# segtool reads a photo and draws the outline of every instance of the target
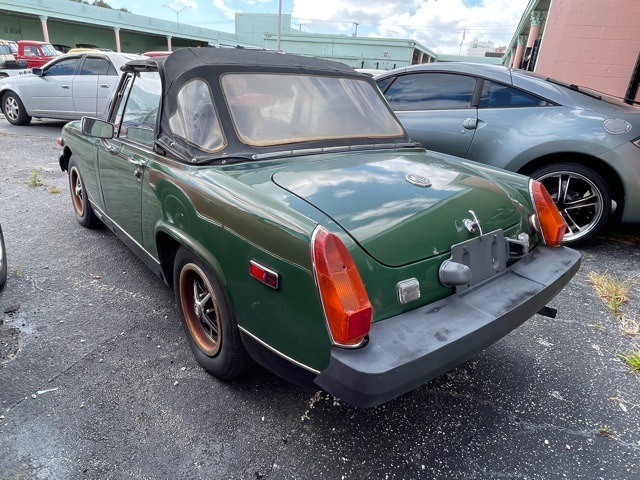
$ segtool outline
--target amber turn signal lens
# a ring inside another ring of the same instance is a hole
[[[322,227],[317,227],[312,243],[312,256],[314,268],[314,273],[320,294],[328,326],[333,339],[334,343],[345,346],[356,346],[361,343],[370,330],[372,314],[372,308],[358,270],[346,247],[339,238]]]
[[[545,244],[555,247],[560,246],[567,229],[567,225],[544,185],[537,181],[531,180],[531,191],[538,219],[538,222]]]

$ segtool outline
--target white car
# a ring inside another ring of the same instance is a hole
[[[85,52],[74,54],[69,54],[58,57],[41,67],[32,69],[32,74],[8,78],[0,80],[0,108],[9,122],[15,125],[28,125],[33,117],[50,118],[68,120],[79,119],[84,116],[100,117],[106,110],[110,96],[115,88],[121,73],[120,68],[126,62],[143,57],[139,55],[110,52]]]

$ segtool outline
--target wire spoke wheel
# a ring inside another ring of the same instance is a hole
[[[181,270],[179,280],[179,288],[180,302],[188,329],[197,346],[205,355],[212,357],[218,354],[222,341],[222,329],[218,302],[215,293],[206,276],[199,266],[188,262]]]

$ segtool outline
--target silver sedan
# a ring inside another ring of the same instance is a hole
[[[32,74],[13,77],[0,80],[0,108],[9,122],[15,125],[28,125],[33,117],[37,117],[70,120],[79,119],[83,116],[99,117],[105,112],[111,94],[115,88],[121,73],[120,68],[125,62],[141,57],[140,55],[109,52],[88,52],[60,56],[40,68],[32,68]]]
[[[429,149],[492,165],[528,175],[544,183],[569,226],[565,244],[575,244],[591,238],[614,213],[624,223],[640,223],[640,109],[604,94],[519,70],[510,70],[499,66],[459,63],[434,63],[401,68],[375,77],[379,87],[411,137]]]

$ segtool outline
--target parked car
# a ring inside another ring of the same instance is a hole
[[[18,50],[15,56],[17,60],[25,60],[28,68],[40,67],[51,60],[60,55],[50,43],[31,40],[20,40],[16,42]]]
[[[4,237],[1,224],[0,226],[0,291],[4,286],[7,279],[7,257],[5,244]]]
[[[32,69],[33,74],[7,78],[0,80],[0,108],[9,122],[15,125],[28,125],[33,117],[39,117],[59,119],[80,119],[83,115],[100,116],[105,112],[110,95],[114,90],[120,74],[120,67],[127,61],[141,57],[139,55],[104,52],[89,52],[82,54],[68,54],[58,57],[41,68]]]
[[[63,44],[52,44],[52,45],[56,51],[60,52],[62,54],[68,53],[73,47]]]
[[[379,87],[411,137],[429,149],[462,157],[528,175],[544,183],[569,226],[564,243],[575,244],[593,237],[615,211],[622,222],[634,223],[640,221],[640,109],[608,96],[531,73],[498,66],[458,63],[436,63],[401,68],[376,77]]]
[[[195,358],[209,373],[226,380],[246,372],[251,358],[291,381],[314,384],[356,406],[374,406],[411,390],[488,346],[543,308],[577,272],[580,254],[560,245],[566,225],[543,186],[527,177],[426,151],[412,142],[386,103],[373,80],[340,63],[273,52],[246,49],[182,48],[165,58],[157,57],[127,63],[107,119],[84,118],[63,127],[61,169],[68,172],[73,209],[78,222],[87,228],[103,222],[174,290],[187,339]]]
[[[151,57],[163,57],[167,56],[172,52],[170,51],[148,51],[143,53],[144,56]]]
[[[24,60],[17,61],[13,52],[15,42],[11,42],[3,40],[0,40],[0,79],[12,76],[22,75],[31,73],[30,69],[27,68],[27,62]]]

